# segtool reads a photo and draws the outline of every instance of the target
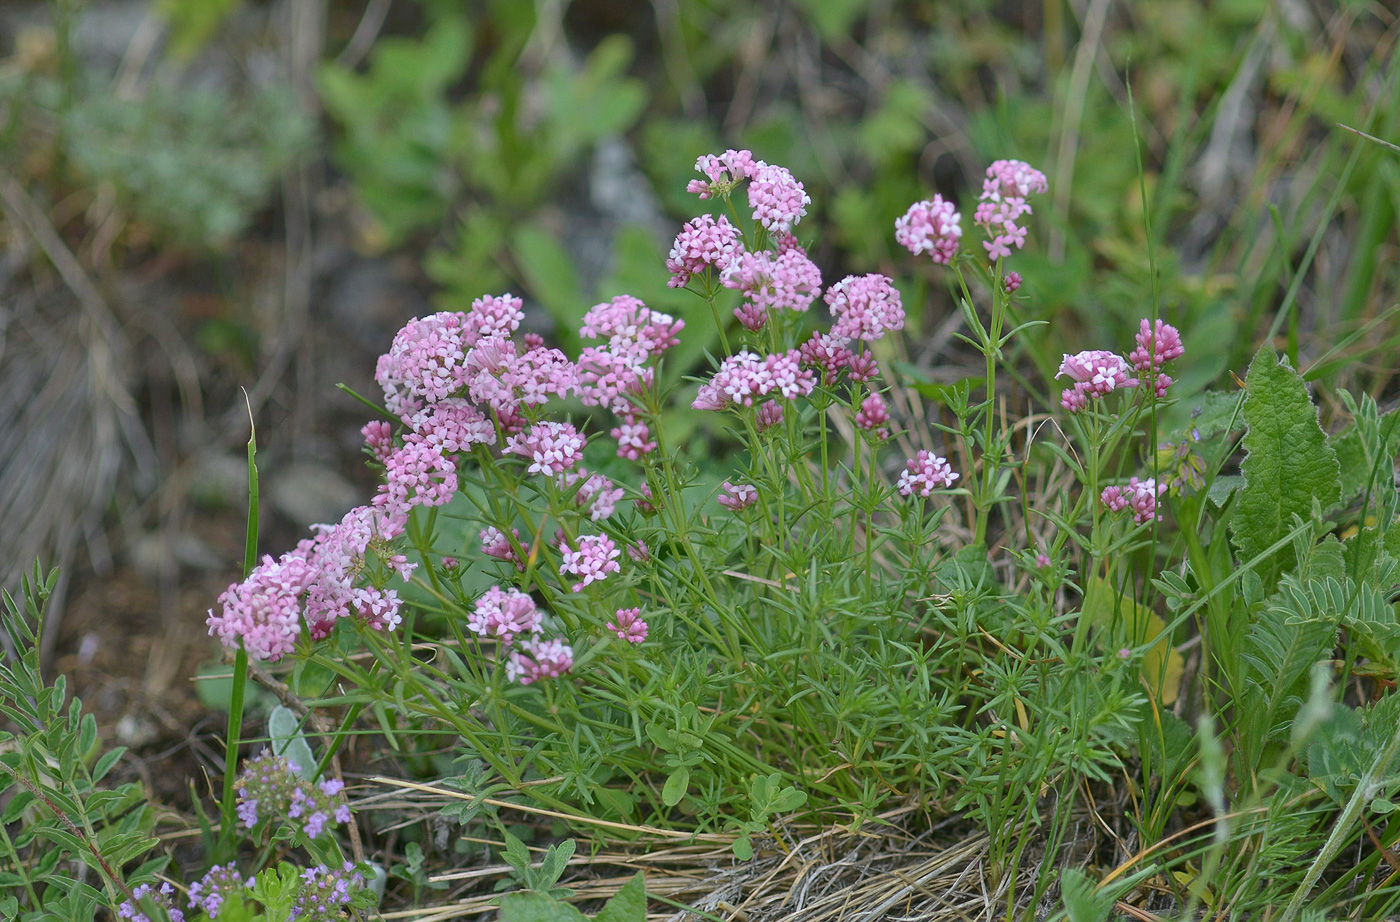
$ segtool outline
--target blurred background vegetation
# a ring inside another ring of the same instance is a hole
[[[364,410],[334,384],[373,394],[373,360],[407,318],[508,289],[526,297],[529,324],[571,349],[574,326],[590,304],[624,291],[686,317],[702,303],[665,287],[664,256],[679,225],[699,208],[683,190],[697,155],[735,146],[792,169],[815,201],[799,232],[827,279],[876,270],[901,279],[914,333],[905,371],[927,391],[977,373],[955,337],[958,319],[939,277],[895,250],[893,219],[935,191],[971,207],[987,162],[1010,156],[1044,168],[1052,191],[1037,207],[1032,245],[1016,257],[1034,317],[1052,322],[1017,362],[1030,405],[1040,408],[1061,353],[1122,342],[1155,300],[1189,345],[1181,407],[1210,383],[1229,385],[1263,337],[1274,338],[1323,392],[1342,385],[1384,396],[1394,391],[1398,161],[1347,128],[1394,141],[1400,116],[1395,15],[1387,3],[1333,0],[536,0],[8,0],[0,9],[0,501],[0,582],[8,583],[38,555],[66,566],[70,602],[46,639],[60,666],[106,691],[84,695],[123,742],[215,765],[187,677],[214,653],[202,615],[242,560],[242,455],[250,414],[258,423],[270,552],[288,548],[311,522],[332,520],[369,491],[358,453]]]

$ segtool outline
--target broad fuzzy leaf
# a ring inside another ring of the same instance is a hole
[[[1248,430],[1242,443],[1249,454],[1241,466],[1245,480],[1230,527],[1242,562],[1248,562],[1291,531],[1294,514],[1309,520],[1315,499],[1325,508],[1337,502],[1340,496],[1340,470],[1336,455],[1318,421],[1318,411],[1311,401],[1302,378],[1267,347],[1256,355],[1246,379],[1247,393],[1243,413]],[[1277,563],[1264,572],[1279,573]],[[1286,547],[1279,555],[1291,555]]]

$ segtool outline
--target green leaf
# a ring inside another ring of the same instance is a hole
[[[279,705],[270,712],[268,719],[268,730],[274,754],[288,758],[296,767],[299,775],[306,781],[314,781],[317,761],[300,729],[299,721],[294,713],[284,706]]]
[[[1245,480],[1230,528],[1243,561],[1249,561],[1290,532],[1294,515],[1310,520],[1315,500],[1325,509],[1340,498],[1340,470],[1336,455],[1318,421],[1318,411],[1311,401],[1302,378],[1267,346],[1256,355],[1246,378],[1247,395],[1242,411],[1248,430],[1242,442],[1248,454],[1241,467]],[[1277,562],[1265,572],[1274,575],[1281,571]],[[1279,554],[1293,556],[1287,548]]]
[[[519,892],[506,895],[501,900],[500,922],[587,922],[587,918],[575,908],[543,893],[527,892]]]
[[[1061,874],[1061,889],[1066,911],[1070,922],[1103,922],[1114,903],[1113,895],[1098,890],[1094,882],[1076,868],[1065,868]]]
[[[646,901],[644,875],[639,871],[620,891],[609,900],[594,918],[594,922],[645,922]]]
[[[826,39],[832,39],[847,34],[855,20],[864,10],[868,4],[868,0],[799,0],[799,4],[816,27],[820,35]]]
[[[749,835],[743,835],[738,838],[732,843],[731,849],[737,858],[746,861],[752,859],[755,854],[752,845]]]
[[[588,307],[580,291],[575,269],[567,251],[551,234],[538,224],[527,224],[520,227],[512,237],[511,251],[530,293],[549,313],[555,324],[555,337],[566,352],[575,353],[578,347],[577,329]]]
[[[683,765],[673,771],[667,779],[663,788],[662,797],[663,803],[667,806],[675,806],[684,796],[688,787],[689,777],[689,769]]]

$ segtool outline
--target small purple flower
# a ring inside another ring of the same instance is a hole
[[[749,484],[734,484],[726,480],[722,486],[725,495],[718,496],[718,503],[734,512],[749,508],[757,501],[758,495],[757,488]]]
[[[630,608],[616,610],[614,620],[605,625],[608,631],[616,634],[618,638],[633,644],[640,644],[645,641],[648,634],[648,623],[640,618],[641,612],[640,608]]]

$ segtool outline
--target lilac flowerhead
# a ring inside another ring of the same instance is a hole
[[[1161,516],[1157,511],[1157,499],[1167,488],[1166,484],[1159,485],[1153,478],[1142,480],[1132,476],[1126,486],[1108,486],[1101,493],[1101,501],[1111,513],[1129,509],[1133,512],[1135,524],[1144,524],[1155,519],[1160,520]]]
[[[895,222],[895,237],[897,242],[915,255],[928,253],[935,264],[948,265],[957,251],[962,236],[961,217],[953,203],[936,194],[932,199],[913,203],[905,214]]]
[[[889,278],[877,273],[861,276],[848,276],[828,289],[824,298],[835,318],[830,335],[840,338],[873,341],[883,338],[886,332],[903,329],[905,319],[900,296]]]
[[[524,315],[522,299],[507,293],[499,296],[487,295],[474,300],[466,316],[466,326],[482,339],[493,337],[509,337],[519,326]]]
[[[406,418],[411,431],[405,439],[405,443],[421,443],[432,447],[444,455],[467,451],[475,444],[491,444],[496,438],[495,427],[489,419],[466,399],[448,398],[429,406]],[[387,462],[394,449],[389,442],[389,450],[381,460]],[[377,454],[380,448],[372,445]]]
[[[1159,372],[1164,363],[1181,357],[1185,351],[1177,328],[1158,320],[1153,324],[1147,319],[1141,319],[1139,332],[1135,337],[1137,347],[1129,354],[1128,359],[1135,371],[1144,373]]]
[[[244,878],[238,874],[236,866],[231,862],[225,866],[214,865],[204,877],[188,886],[189,908],[202,910],[211,919],[217,919],[223,903],[229,894],[241,894],[253,887],[254,882],[253,878]]]
[[[906,470],[901,473],[897,486],[899,494],[906,497],[916,494],[921,497],[929,497],[936,488],[950,488],[960,475],[954,472],[946,459],[926,450],[920,450],[914,458],[908,460]]]
[[[285,817],[293,792],[301,782],[295,765],[284,757],[278,756],[265,749],[257,756],[244,762],[243,770],[234,783],[239,817],[245,827],[252,829],[263,819]]]
[[[743,248],[736,228],[722,215],[717,219],[710,215],[704,214],[686,223],[674,241],[666,262],[666,267],[672,274],[667,287],[678,288],[684,287],[693,275],[700,274],[710,267],[723,271]]]
[[[726,480],[722,485],[723,495],[718,496],[718,502],[734,513],[754,505],[758,497],[757,489],[751,484],[734,484]]]
[[[537,608],[530,596],[512,587],[503,591],[498,587],[490,587],[477,601],[467,623],[468,628],[479,636],[494,637],[509,646],[518,635],[538,632],[543,622],[542,612]]]
[[[322,864],[302,871],[300,891],[287,917],[293,922],[340,922],[344,917],[344,907],[350,904],[359,892],[365,888],[366,882],[353,863],[346,861],[341,870],[332,871]]]
[[[170,883],[165,882],[157,889],[148,884],[142,884],[135,887],[130,894],[133,899],[124,901],[118,907],[117,918],[131,922],[152,922],[151,918],[138,905],[143,901],[149,901],[163,909],[168,922],[185,922],[185,917],[182,911],[175,908],[172,897],[174,889]]]
[[[547,641],[532,639],[522,643],[519,650],[510,653],[506,666],[508,680],[527,685],[542,679],[557,677],[569,671],[573,664],[573,652],[570,646],[557,639]]]
[[[528,458],[530,463],[526,470],[530,473],[558,475],[576,466],[582,458],[586,439],[572,424],[549,421],[535,424],[525,433],[512,436],[505,446],[507,451]]]
[[[629,608],[627,609],[617,609],[614,620],[606,624],[606,628],[610,633],[615,633],[618,638],[633,644],[640,644],[645,641],[648,634],[648,623],[641,619],[641,608]]]
[[[621,554],[611,538],[605,535],[580,536],[575,549],[564,544],[562,551],[561,571],[581,577],[581,581],[571,587],[573,592],[581,592],[588,584],[605,579],[609,574],[621,571],[616,559]]]
[[[991,199],[1017,197],[1023,198],[1034,193],[1045,193],[1048,189],[1048,182],[1044,173],[1019,160],[998,160],[988,167],[984,183],[982,197]]]

